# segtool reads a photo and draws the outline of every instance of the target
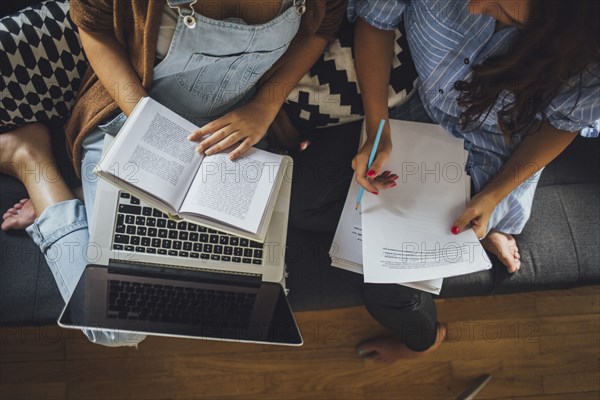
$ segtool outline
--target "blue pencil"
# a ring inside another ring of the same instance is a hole
[[[375,158],[375,157],[381,136],[383,129],[385,125],[385,119],[381,119],[379,127],[375,139],[369,158],[368,163],[368,169],[370,169]],[[357,197],[355,210],[359,208],[365,188],[361,187]]]

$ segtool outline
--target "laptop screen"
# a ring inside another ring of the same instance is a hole
[[[187,271],[183,273],[167,268],[156,269],[148,268],[112,268],[90,264],[85,270],[75,290],[58,321],[61,326],[75,328],[96,328],[132,332],[145,334],[207,339],[292,345],[300,345],[302,340],[282,286],[278,284],[262,282],[247,284],[219,279],[211,279],[209,275]]]

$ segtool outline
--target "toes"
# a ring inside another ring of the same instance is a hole
[[[25,204],[28,200],[29,202],[29,198],[23,198],[25,199],[21,199],[19,203],[21,204]]]
[[[3,223],[0,225],[0,229],[4,230],[2,231],[7,231],[13,228],[16,224],[17,223],[16,218],[7,218],[9,219],[5,219]]]
[[[13,207],[13,208],[18,210],[22,208],[23,206],[23,204],[21,203],[16,203]]]
[[[521,262],[520,260],[516,258],[511,255],[502,255],[504,256],[500,257],[500,261],[506,266],[509,273],[513,273],[515,272],[520,268]]]

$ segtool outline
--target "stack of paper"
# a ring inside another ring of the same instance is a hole
[[[453,137],[437,125],[390,120],[394,145],[393,152],[385,168],[400,176],[397,187],[379,192],[380,196],[363,195],[361,210],[354,210],[359,186],[354,180],[351,186],[331,249],[332,265],[358,273],[364,273],[365,282],[378,283],[396,283],[437,294],[441,291],[442,278],[474,272],[490,268],[491,264],[475,233],[470,229],[458,235],[451,234],[450,229],[454,220],[463,210],[469,198],[470,180],[464,169],[467,155],[462,140]]]

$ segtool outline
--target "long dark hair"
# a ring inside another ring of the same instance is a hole
[[[529,0],[529,20],[522,25],[515,21],[520,30],[512,47],[505,55],[492,57],[486,60],[480,65],[474,66],[471,81],[457,81],[455,87],[460,93],[457,103],[466,109],[460,116],[461,125],[465,130],[484,115],[488,114],[504,90],[514,95],[514,101],[507,102],[498,113],[498,124],[508,142],[514,134],[524,134],[534,131],[541,126],[541,122],[535,118],[538,113],[542,114],[567,80],[579,75],[579,84],[572,89],[582,89],[582,73],[592,64],[600,61],[600,28],[599,24],[600,4],[599,0]]]

